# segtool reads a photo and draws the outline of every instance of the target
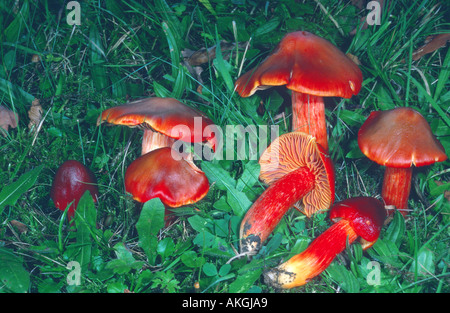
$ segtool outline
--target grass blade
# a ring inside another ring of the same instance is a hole
[[[437,80],[437,83],[433,99],[436,103],[437,102],[448,81],[450,74],[450,50],[447,50],[447,53]]]
[[[0,215],[3,211],[7,205],[14,205],[21,195],[30,189],[34,184],[39,176],[43,166],[39,166],[20,176],[18,180],[13,183],[9,185],[4,187],[0,192]]]

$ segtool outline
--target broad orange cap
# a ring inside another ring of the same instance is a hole
[[[435,137],[432,133],[431,129],[425,118],[418,112],[413,109],[405,107],[401,107],[390,110],[372,112],[361,127],[358,133],[358,144],[362,152],[370,159],[378,164],[390,167],[405,168],[413,166],[423,166],[430,165],[436,162],[441,162],[447,159],[443,146]]]
[[[209,141],[214,149],[215,143],[215,137],[210,134],[204,134],[204,128],[214,123],[201,112],[184,104],[176,99],[170,98],[162,98],[154,97],[135,101],[119,106],[108,109],[102,112],[97,121],[97,126],[104,122],[110,124],[146,128],[163,134],[171,138],[188,142],[200,142]],[[197,117],[197,125],[195,122]]]
[[[241,76],[235,83],[236,91],[243,97],[251,96],[258,90],[276,86],[286,85],[287,88],[297,92],[318,96],[332,96],[348,98],[359,93],[363,79],[361,71],[355,63],[330,42],[309,32],[303,31],[297,31],[285,35],[272,54],[257,67]]]

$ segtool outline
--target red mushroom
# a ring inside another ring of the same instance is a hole
[[[241,254],[253,255],[258,252],[262,244],[272,232],[290,207],[297,206],[305,215],[310,216],[316,211],[328,209],[334,200],[334,167],[328,155],[324,153],[323,148],[317,144],[312,136],[301,132],[292,132],[281,136],[274,140],[262,155],[260,159],[261,170],[260,179],[269,184],[267,188],[249,209],[241,222],[240,231],[240,246]]]
[[[209,192],[209,182],[205,174],[191,161],[184,158],[175,150],[169,147],[163,147],[147,153],[139,157],[130,164],[127,169],[125,175],[125,190],[130,193],[136,201],[143,203],[154,198],[159,198],[166,208],[175,208],[194,203],[202,199]],[[168,215],[166,213],[166,220]]]
[[[417,167],[430,165],[436,162],[441,162],[447,159],[444,148],[432,133],[430,127],[424,117],[418,112],[410,108],[404,107],[385,111],[376,111],[371,113],[358,132],[358,143],[361,150],[369,159],[381,165],[386,166],[384,176],[382,190],[382,197],[387,205],[393,205],[405,216],[407,215],[413,165]]]
[[[362,82],[362,74],[358,66],[335,46],[328,41],[324,39],[305,31],[291,32],[285,36],[271,55],[256,68],[249,71],[240,77],[235,84],[236,91],[243,97],[251,96],[259,89],[265,89],[271,86],[279,86],[284,85],[292,91],[292,130],[308,133],[316,137],[316,141],[328,152],[328,141],[323,97],[340,97],[349,98],[359,93]]]
[[[213,125],[213,122],[201,112],[184,104],[177,100],[172,98],[162,98],[154,97],[139,100],[105,110],[99,117],[97,123],[99,125],[103,122],[116,125],[125,125],[131,127],[140,127],[144,129],[144,134],[142,142],[142,146],[141,155],[158,148],[170,146],[177,140],[191,143],[208,141],[212,148],[215,149],[215,137],[210,133],[205,133],[205,127]]]
[[[80,199],[86,191],[90,191],[95,203],[97,201],[98,191],[97,181],[91,170],[81,163],[75,160],[67,160],[58,169],[54,178],[50,193],[52,199],[56,207],[60,210],[65,211],[71,202],[67,215],[70,222],[73,217],[77,206]]]
[[[335,223],[313,241],[303,252],[294,256],[277,267],[268,271],[264,274],[265,282],[273,287],[287,289],[301,286],[320,274],[330,265],[337,255],[344,251],[347,245],[352,243],[359,237],[363,240],[362,245],[363,249],[368,249],[375,243],[379,236],[383,224],[386,217],[386,211],[384,205],[380,200],[370,197],[356,197],[336,203],[330,210],[330,219]]]

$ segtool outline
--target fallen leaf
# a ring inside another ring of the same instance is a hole
[[[202,64],[207,63],[215,58],[216,54],[216,45],[209,48],[202,48],[196,51],[188,49],[182,50],[182,54],[188,64],[192,66],[197,66]],[[235,43],[231,44],[225,41],[221,41],[220,44],[221,51],[223,52],[232,50],[235,46]]]
[[[216,56],[216,45],[209,48],[202,48],[196,51],[185,49],[181,52],[184,60],[183,61],[184,64],[193,77],[198,81],[199,85],[197,90],[201,95],[203,81],[201,75],[203,71],[202,64],[208,63],[214,60]],[[233,43],[231,44],[225,41],[220,41],[220,48],[223,53],[223,57],[226,61],[228,59],[232,50],[237,46]],[[239,43],[237,47],[241,48],[247,43]]]
[[[442,33],[444,34],[440,34],[429,36],[425,39],[425,44],[413,52],[412,59],[415,61],[419,60],[419,59],[425,55],[433,52],[442,47],[446,46],[448,41],[450,41],[450,33]]]
[[[14,128],[18,127],[17,126],[18,119],[19,119],[17,115],[12,111],[3,106],[0,106],[0,133],[2,133],[5,137],[9,127]]]
[[[350,58],[353,62],[359,66],[360,64],[361,66],[361,64],[358,57],[357,56],[350,53],[347,53],[346,56]]]
[[[30,108],[28,112],[28,114],[30,121],[28,125],[29,130],[30,129],[37,128],[42,119],[42,113],[43,111],[39,99],[34,99]]]
[[[197,90],[198,93],[201,94],[202,94],[203,86],[202,85],[198,85]]]
[[[41,61],[41,59],[39,55],[35,54],[33,54],[31,59],[32,63],[37,63]]]
[[[21,233],[26,233],[28,231],[28,227],[24,224],[23,223],[16,220],[11,220],[10,223],[15,228]]]

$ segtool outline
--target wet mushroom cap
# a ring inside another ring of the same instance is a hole
[[[315,185],[313,189],[299,201],[296,207],[300,209],[305,215],[310,216],[315,212],[328,209],[334,201],[335,191],[335,180],[334,167],[332,161],[320,145],[316,144],[314,137],[310,135],[300,132],[293,132],[282,135],[274,140],[261,156],[259,161],[260,167],[260,179],[264,182],[269,185],[276,181],[287,174],[301,167],[306,167],[315,175]]]
[[[183,159],[181,154],[169,147],[164,147],[152,151],[139,157],[130,164],[125,173],[125,188],[127,192],[131,193],[136,201],[143,203],[151,199],[158,197],[166,205],[174,208],[194,203],[202,199],[209,192],[209,181],[204,173],[190,161]]]
[[[251,96],[258,90],[264,89],[274,86],[286,85],[287,88],[297,92],[318,96],[332,96],[348,98],[359,93],[362,82],[362,73],[358,66],[335,46],[327,40],[305,31],[299,31],[286,34],[274,51],[257,67],[241,76],[235,83],[236,91],[243,97]]]
[[[375,111],[371,113],[358,132],[358,144],[362,152],[370,159],[378,164],[391,167],[405,168],[413,166],[424,166],[443,161],[447,159],[443,146],[434,136],[429,125],[423,116],[418,112],[410,108],[404,107],[383,111]]]
[[[211,141],[214,147],[214,138],[209,134],[204,134],[204,128],[214,123],[201,112],[184,104],[176,99],[170,98],[162,98],[154,97],[135,101],[108,109],[102,112],[97,121],[97,126],[103,122],[116,125],[123,125],[131,127],[137,127],[148,128],[163,134],[169,137],[187,142],[198,142]],[[196,124],[196,117],[198,121]]]
[[[375,198],[369,197],[357,197],[353,198],[347,199],[333,205],[333,206],[330,210],[330,219],[337,223],[341,218],[349,221],[356,234],[368,242],[372,242],[378,239],[382,227],[387,214],[383,202]]]

